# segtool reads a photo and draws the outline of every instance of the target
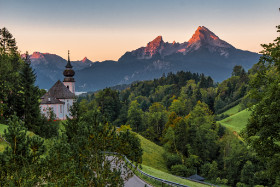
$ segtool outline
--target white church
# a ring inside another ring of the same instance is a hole
[[[70,62],[69,51],[68,52],[68,62],[64,71],[63,74],[65,77],[62,83],[59,79],[50,89],[49,89],[47,93],[42,96],[41,101],[40,107],[41,109],[41,113],[45,115],[46,116],[48,116],[47,112],[49,111],[49,108],[51,108],[55,114],[57,119],[59,120],[63,120],[67,119],[67,116],[71,118],[70,112],[70,108],[73,104],[75,101],[75,81],[73,77],[75,75],[75,71],[71,68],[73,67]]]

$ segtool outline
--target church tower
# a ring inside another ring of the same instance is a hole
[[[68,62],[66,66],[65,66],[66,68],[63,73],[63,74],[65,77],[63,81],[63,83],[71,92],[75,94],[75,81],[73,77],[75,75],[75,71],[71,68],[73,67],[70,62],[69,51],[68,49]]]

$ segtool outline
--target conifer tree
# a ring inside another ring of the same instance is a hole
[[[6,28],[0,29],[0,111],[2,120],[7,119],[16,112],[18,107],[19,108],[18,104],[19,104],[18,100],[20,99],[19,95],[20,91],[19,82],[19,71],[21,68],[21,61],[20,56],[17,51],[17,48],[15,40],[12,35]]]
[[[34,131],[38,131],[37,125],[40,120],[40,105],[39,101],[40,97],[40,90],[36,85],[35,87],[36,76],[34,72],[34,71],[30,65],[30,60],[27,51],[25,57],[24,61],[23,68],[20,74],[22,91],[22,109],[23,118],[25,125],[29,130]]]
[[[1,53],[15,53],[17,52],[17,48],[15,38],[13,38],[13,36],[7,29],[7,28],[3,27],[5,28],[0,29],[0,41]]]

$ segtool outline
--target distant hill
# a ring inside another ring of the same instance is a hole
[[[92,62],[86,58],[80,61],[73,62],[74,69],[76,72],[75,78],[77,82],[77,91],[93,91],[107,87],[124,84],[128,84],[134,81],[148,80],[160,77],[163,73],[176,72],[181,70],[202,73],[209,75],[216,81],[220,82],[231,76],[232,69],[236,65],[242,65],[247,71],[253,64],[257,63],[260,56],[259,54],[238,49],[220,38],[204,26],[199,26],[191,38],[186,42],[181,43],[173,42],[172,43],[164,42],[162,36],[158,36],[152,41],[148,43],[146,47],[141,47],[133,51],[127,52],[116,61]],[[37,74],[39,87],[48,89],[57,79],[63,79],[62,71],[67,61],[56,55],[45,53],[37,53],[31,55],[32,64]]]

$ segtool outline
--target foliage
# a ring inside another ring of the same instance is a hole
[[[21,69],[20,76],[20,84],[21,88],[22,88],[20,97],[22,98],[22,114],[24,123],[28,130],[36,132],[41,132],[39,131],[38,131],[41,114],[40,113],[40,101],[39,103],[40,95],[40,89],[36,86],[34,85],[36,80],[36,77],[34,71],[31,67],[31,61],[30,61],[28,53],[26,52],[22,70]]]
[[[107,88],[97,93],[95,97],[96,104],[102,114],[106,117],[108,121],[112,122],[117,119],[120,109],[120,102],[118,94],[118,92],[113,90],[109,88]]]
[[[40,156],[45,153],[44,141],[40,137],[36,136],[31,137],[27,136],[27,132],[22,123],[16,116],[12,116],[12,119],[9,119],[8,128],[7,130],[4,130],[4,137],[10,145],[6,147],[3,153],[0,153],[0,161],[1,165],[0,174],[0,181],[1,186],[9,184],[10,185],[20,186],[23,185],[33,185],[40,181],[39,177],[41,172],[37,170],[37,167],[40,166]]]
[[[171,168],[171,172],[173,175],[187,177],[192,175],[195,171],[193,171],[193,169],[188,168],[184,165],[180,164],[182,165],[173,165]]]
[[[0,120],[3,122],[16,112],[17,114],[22,112],[20,93],[21,95],[20,78],[19,73],[22,67],[22,62],[19,54],[17,50],[15,39],[9,31],[5,27],[0,30],[0,111],[1,115],[0,116]]]
[[[127,120],[128,118],[127,124],[131,125],[132,128],[137,132],[141,130],[143,123],[142,125],[142,120],[143,112],[140,108],[140,107],[137,101],[132,101],[128,110]]]
[[[250,83],[251,90],[250,91],[250,97],[255,101],[255,105],[252,108],[252,113],[245,131],[245,137],[248,142],[254,149],[261,158],[264,159],[267,165],[267,169],[264,171],[269,176],[271,183],[275,182],[275,186],[279,181],[280,171],[279,167],[275,167],[274,164],[277,164],[279,160],[280,147],[279,143],[280,139],[280,119],[279,115],[280,103],[280,56],[280,37],[278,36],[273,43],[265,44],[262,45],[263,48],[262,55],[258,63],[258,69],[255,75],[252,79]],[[277,32],[280,32],[280,24],[277,28]]]
[[[20,119],[24,121],[24,124],[27,129],[34,132],[38,135],[45,137],[52,137],[57,135],[57,128],[49,122],[47,122],[45,118],[41,117],[40,110],[40,98],[44,91],[40,90],[36,85],[35,87],[36,76],[33,69],[31,68],[29,56],[27,52],[24,56],[24,59],[22,59],[17,50],[15,39],[9,31],[5,28],[0,30],[0,115],[0,120],[5,124],[7,123],[7,119],[16,114]]]

